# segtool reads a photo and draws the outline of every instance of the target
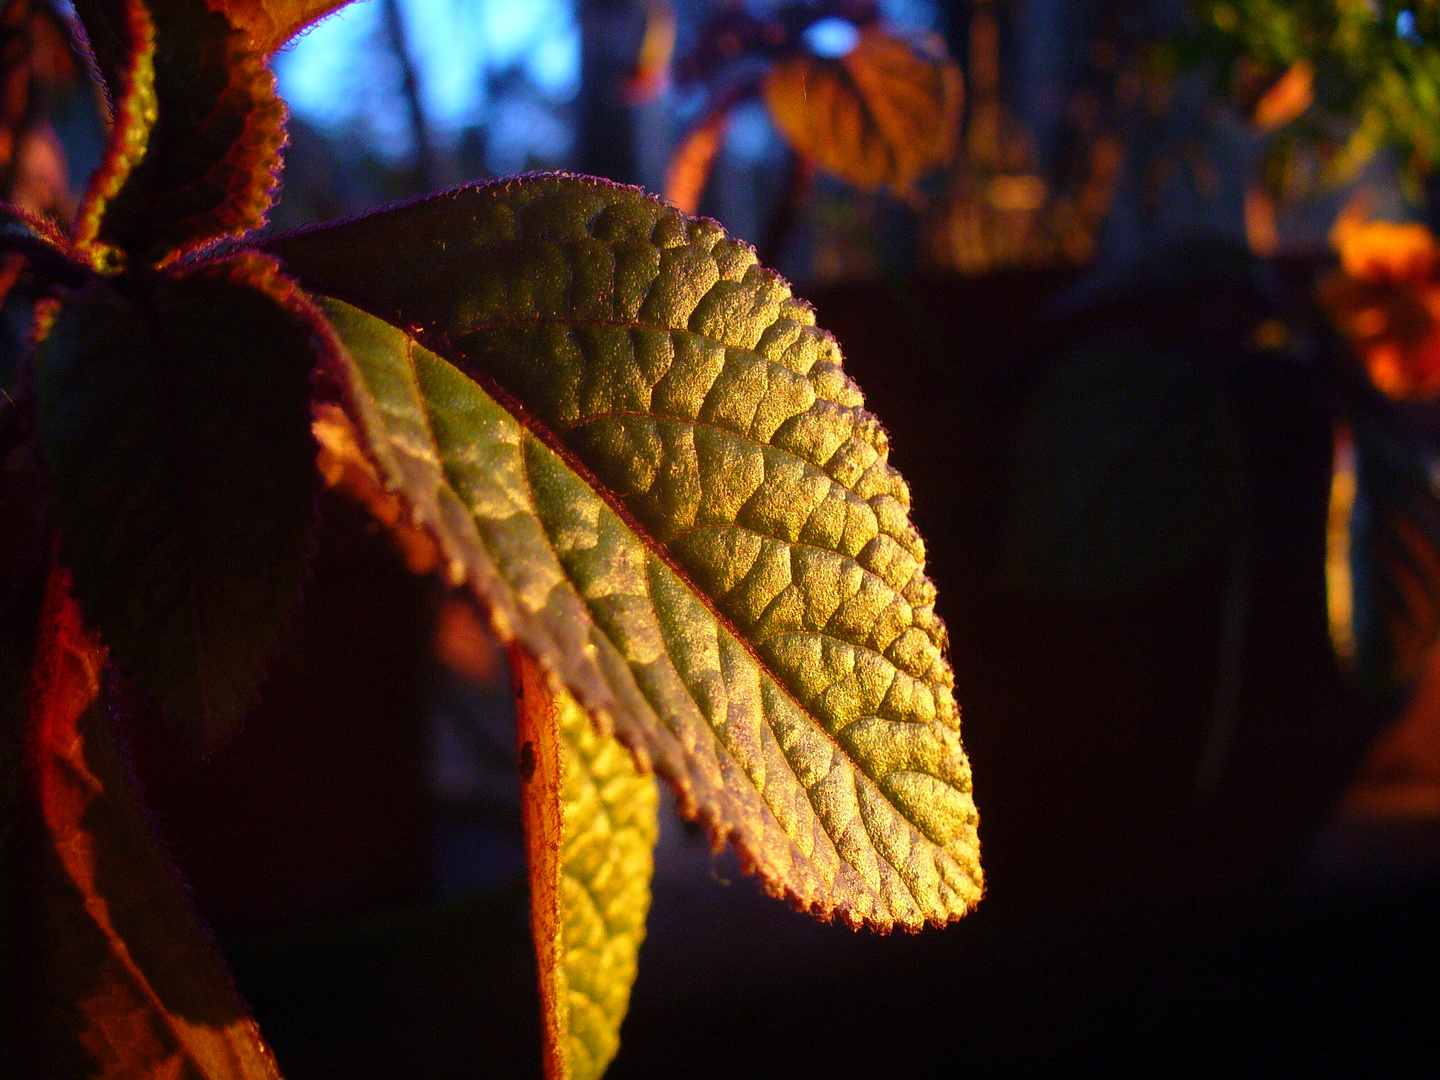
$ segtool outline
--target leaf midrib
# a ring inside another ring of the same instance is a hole
[[[894,806],[893,801],[881,785],[881,781],[859,757],[853,755],[815,711],[797,697],[791,686],[757,650],[755,642],[741,632],[727,614],[718,610],[713,598],[700,588],[671,554],[634,516],[615,491],[599,479],[552,428],[534,415],[487,372],[473,372],[467,364],[457,363],[444,353],[423,340],[418,343],[437,355],[478,385],[528,433],[555,455],[569,468],[617,515],[648,553],[674,574],[690,595],[704,606],[711,617],[749,656],[770,681],[813,724],[815,728],[852,768],[851,783],[857,786],[861,775],[873,785],[881,799]],[[814,792],[801,778],[798,767],[787,750],[776,740],[775,747],[815,817],[815,824],[827,838],[838,861],[864,882],[864,872],[841,852],[839,839],[829,831]],[[876,829],[864,811],[864,799],[857,798],[857,808],[861,824],[878,860],[887,865],[913,902],[915,911],[924,914],[926,910],[903,871],[887,857],[878,841]],[[681,678],[685,693],[693,702],[717,746],[747,776],[751,775],[722,734],[709,723],[703,705],[696,698],[687,681]],[[909,828],[935,846],[937,853],[948,854],[945,845],[935,844],[913,820],[896,805],[896,811]],[[757,785],[755,791],[777,821],[781,821],[778,810],[772,801],[773,796],[765,787]],[[891,919],[897,918],[881,891],[865,883],[864,888],[872,894],[881,910],[886,910]],[[423,336],[423,331],[407,331],[402,329],[412,351],[417,338]],[[564,562],[554,550],[548,530],[541,530],[561,566]],[[798,848],[795,838],[782,826],[782,833],[791,846]],[[538,506],[539,502],[526,473],[526,484]],[[950,781],[934,773],[926,773],[948,786]],[[831,638],[855,648],[865,648],[843,639]],[[580,601],[589,613],[590,603],[581,596]],[[654,704],[642,693],[649,707],[654,710]],[[425,425],[433,431],[428,414]],[[886,660],[892,667],[901,670],[893,661]],[[408,351],[408,361],[414,352]],[[420,396],[420,402],[425,402],[425,397]],[[766,729],[772,730],[767,720]],[[937,720],[928,723],[941,723]]]
[[[428,340],[418,340],[418,344],[434,353],[474,382],[511,416],[519,426],[554,454],[570,469],[612,510],[650,556],[668,568],[717,623],[751,658],[783,695],[785,695],[801,713],[809,719],[817,732],[860,774],[863,775],[874,786],[882,799],[894,804],[881,786],[880,779],[873,775],[865,762],[851,754],[813,709],[799,699],[786,680],[760,655],[753,642],[722,612],[709,594],[700,588],[680,564],[637,519],[611,487],[602,482],[553,429],[538,418],[487,372],[472,370],[470,365],[458,362],[448,354],[448,349],[438,349]],[[863,879],[860,869],[842,854],[835,838],[826,827],[814,794],[801,778],[790,754],[776,742],[798,789],[801,791],[815,815],[815,822],[834,848],[837,860]],[[925,908],[916,897],[913,887],[898,867],[883,854],[875,832],[862,810],[860,820],[878,859],[889,866],[916,906],[916,910],[923,913]],[[428,336],[422,331],[396,326],[411,344],[407,346],[406,360],[413,377],[413,346],[417,340]],[[749,775],[719,733],[705,720],[718,747]],[[895,810],[917,835],[924,837],[926,833],[897,806]],[[776,814],[765,788],[757,787],[756,791],[773,816]],[[680,680],[704,720],[706,714],[684,680]],[[874,892],[875,901],[885,909],[889,906],[880,892]],[[797,843],[783,827],[781,832],[792,846]],[[427,429],[433,433],[433,428],[426,408]],[[946,853],[946,846],[935,844],[936,852]],[[940,782],[948,784],[944,777],[935,776]],[[419,400],[423,406],[427,400],[420,394]],[[587,610],[590,606],[583,598],[580,600]],[[863,808],[863,800],[857,800],[857,806]]]

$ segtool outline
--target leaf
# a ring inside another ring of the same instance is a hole
[[[921,55],[905,40],[872,26],[862,30],[856,46],[840,59],[824,59],[803,52],[776,64],[764,79],[763,94],[773,121],[794,149],[836,176],[866,191],[886,187],[903,194],[926,172],[948,161],[954,153],[963,99],[963,81],[954,62]]]
[[[258,675],[299,595],[318,480],[309,412],[313,311],[265,257],[251,254],[199,265],[164,281],[148,296],[132,297],[97,279],[66,302],[38,356],[37,384],[42,441],[54,483],[66,560],[75,572],[77,597],[119,664],[149,696],[208,748],[223,740],[250,705]]]
[[[1436,491],[1436,458],[1407,433],[1385,403],[1361,400],[1352,415],[1356,450],[1356,494],[1350,522],[1354,633],[1357,674],[1362,683],[1381,688],[1407,685],[1421,671],[1426,654],[1440,632],[1440,491]]]
[[[76,217],[74,234],[76,247],[89,252],[96,266],[108,266],[119,261],[119,253],[97,243],[108,205],[126,185],[135,166],[143,158],[158,115],[154,66],[156,29],[148,7],[143,0],[78,0],[76,8],[85,25],[87,36],[111,104],[110,131],[107,145]]]
[[[1060,359],[1033,393],[1021,421],[1005,547],[1006,570],[1020,588],[1077,592],[1146,586],[1188,567],[1209,548],[1225,540],[1244,491],[1243,451],[1222,390],[1196,360],[1122,338],[1087,343]]]
[[[696,214],[714,163],[730,124],[731,109],[714,109],[687,133],[671,157],[665,181],[665,198],[688,215]]]
[[[192,0],[116,0],[82,0],[78,6],[115,104],[116,118],[106,156],[79,215],[77,242],[94,248],[97,266],[122,266],[127,255],[150,265],[164,265],[198,246],[223,237],[236,237],[262,225],[278,181],[285,112],[263,54],[252,47],[248,35],[196,0]]]
[[[599,1080],[618,1049],[620,1027],[628,1006],[649,907],[658,796],[653,779],[637,771],[628,750],[594,729],[581,706],[563,689],[552,693],[544,671],[520,648],[511,650],[512,678],[517,697],[523,806],[531,880],[532,923],[540,972],[546,1076],[552,1080]]]
[[[1306,111],[1314,101],[1314,67],[1309,61],[1302,58],[1294,63],[1269,87],[1256,104],[1252,117],[1252,124],[1259,133],[1269,134],[1288,124]]]
[[[247,33],[253,51],[265,56],[272,54],[302,30],[348,4],[352,0],[206,0],[211,9],[223,12],[232,24]]]
[[[95,704],[105,652],[84,628],[68,589],[68,572],[56,567],[47,588],[31,698],[30,765],[39,801],[41,823],[36,880],[41,1008],[37,1034],[40,1075],[71,1078],[194,1077],[206,1080],[279,1080],[272,1056],[235,993],[208,937],[187,904],[151,833],[104,713]]]
[[[924,545],[908,520],[909,490],[887,462],[888,440],[842,369],[835,341],[814,327],[813,311],[713,222],[692,219],[637,190],[587,178],[549,175],[461,189],[340,225],[276,239],[268,245],[312,291],[349,349],[344,405],[384,481],[436,537],[452,581],[469,583],[503,642],[518,641],[598,719],[679,788],[682,812],[704,818],[718,844],[728,835],[770,890],[820,914],[885,927],[958,918],[980,895],[976,818],[933,586],[923,573]]]

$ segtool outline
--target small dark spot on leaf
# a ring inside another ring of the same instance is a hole
[[[521,747],[519,755],[518,768],[522,782],[528,783],[532,778],[535,772],[537,763],[535,746],[532,741],[525,741]]]

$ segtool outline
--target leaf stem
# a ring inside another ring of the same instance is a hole
[[[543,668],[520,644],[509,647],[513,691],[516,699],[518,760],[522,795],[522,811],[530,885],[530,916],[538,969],[543,1029],[543,1057],[546,1080],[566,1080],[570,1074],[567,1046],[569,1040],[568,1007],[560,887],[560,877],[563,830],[561,741],[557,706]]]

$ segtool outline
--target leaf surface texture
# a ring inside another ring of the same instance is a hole
[[[264,55],[224,15],[192,0],[83,0],[77,5],[112,100],[115,119],[106,156],[79,217],[78,242],[96,246],[98,265],[117,265],[127,255],[150,265],[165,262],[190,248],[221,237],[238,236],[263,224],[277,180],[286,114]]]
[[[349,351],[344,403],[381,475],[438,539],[452,580],[469,582],[503,640],[517,640],[644,760],[678,785],[684,812],[699,814],[778,895],[855,924],[917,926],[960,916],[980,895],[976,817],[941,623],[904,483],[887,462],[887,438],[842,368],[838,348],[788,287],[713,222],[692,219],[638,191],[603,182],[555,175],[467,188],[338,226],[276,239],[269,247],[314,292]],[[380,251],[389,259],[384,275],[363,270]]]

